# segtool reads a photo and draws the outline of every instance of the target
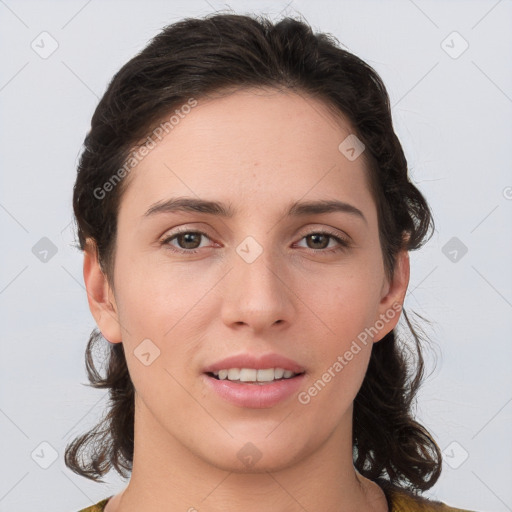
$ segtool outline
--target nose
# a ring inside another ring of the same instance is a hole
[[[263,251],[254,261],[250,262],[235,252],[230,271],[225,279],[222,302],[222,318],[225,324],[231,327],[244,325],[255,333],[260,333],[273,326],[283,326],[290,323],[294,312],[293,293],[287,280],[287,275],[282,263],[271,257],[270,251]]]

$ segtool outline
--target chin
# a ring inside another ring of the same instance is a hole
[[[217,449],[215,453],[211,453],[211,445],[205,447],[202,458],[212,465],[224,471],[245,474],[250,473],[254,474],[280,471],[291,467],[299,460],[307,456],[308,443],[306,439],[301,440],[299,436],[289,433],[277,435],[277,433],[268,435],[269,430],[262,434],[260,429],[257,436],[237,436],[230,440],[227,444],[220,441],[216,443]]]
[[[233,456],[220,461],[215,459],[207,460],[210,464],[219,469],[228,472],[238,474],[263,474],[277,472],[291,467],[296,460],[300,458],[299,453],[289,454],[283,460],[283,454],[272,454],[271,458],[262,453],[260,458],[255,457],[252,461],[246,456],[239,459],[237,453]]]

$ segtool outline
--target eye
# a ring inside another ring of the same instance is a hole
[[[210,240],[207,234],[201,231],[184,229],[170,235],[161,241],[161,245],[165,245],[171,251],[183,254],[196,254],[201,247],[201,236]],[[306,239],[311,240],[313,244],[319,245],[321,247],[314,247],[309,249],[315,253],[334,253],[345,250],[350,247],[350,242],[336,233],[323,230],[325,231],[315,231],[302,236],[301,240]],[[330,240],[334,240],[337,245],[327,250]],[[179,246],[171,244],[175,241]]]
[[[308,239],[312,241],[312,243],[317,245],[317,247],[309,248],[315,253],[334,253],[345,250],[350,247],[350,242],[346,239],[339,236],[339,235],[329,231],[317,231],[304,235],[302,239]],[[334,240],[337,245],[332,248],[325,250],[328,246],[330,240]]]
[[[198,243],[201,237],[205,237],[209,239],[205,233],[201,231],[196,231],[188,230],[184,229],[165,238],[161,243],[162,245],[166,245],[171,251],[176,252],[183,254],[188,254],[197,253],[199,248]],[[182,248],[171,245],[171,241],[174,241],[175,239],[179,245],[183,245],[186,247]]]

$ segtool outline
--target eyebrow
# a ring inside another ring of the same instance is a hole
[[[181,211],[188,212],[202,213],[227,218],[232,218],[236,212],[229,206],[220,202],[188,197],[177,197],[155,203],[145,212],[144,216],[147,217],[163,213],[172,213]],[[361,210],[350,204],[337,200],[316,200],[318,201],[293,202],[286,213],[287,217],[298,217],[336,212],[343,212],[360,218],[367,224],[367,220]]]

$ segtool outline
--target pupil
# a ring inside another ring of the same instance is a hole
[[[180,235],[180,240],[184,240],[185,245],[187,245],[186,248],[191,249],[196,248],[197,246],[197,242],[196,240],[196,245],[192,247],[189,247],[187,244],[193,243],[191,244],[194,245],[194,242],[189,240],[195,238],[193,237],[198,237],[199,235],[195,233],[185,233],[187,234]]]
[[[314,241],[318,242],[318,239],[324,238],[324,240],[327,240],[327,238],[325,235],[319,234],[314,234],[309,236],[312,238],[314,243],[316,242]],[[322,245],[321,249],[326,247],[325,243],[320,245]]]

